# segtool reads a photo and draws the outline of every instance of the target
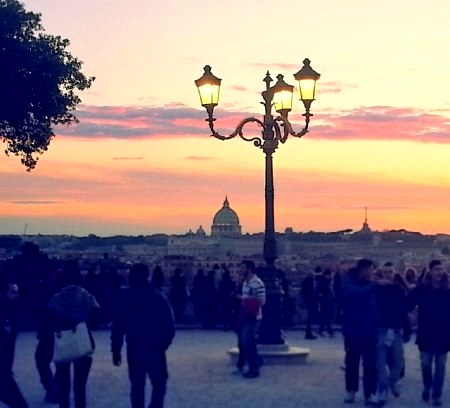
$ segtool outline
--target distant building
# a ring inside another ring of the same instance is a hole
[[[170,236],[167,245],[167,255],[174,255],[197,256],[203,257],[216,256],[219,254],[219,246],[217,241],[206,236],[206,234],[201,225],[195,234],[191,230],[183,236]]]
[[[370,227],[369,228],[367,213],[367,207],[365,207],[365,219],[362,228],[360,232],[363,233],[371,233],[372,231]]]
[[[216,238],[234,238],[242,236],[241,227],[239,222],[239,218],[236,212],[232,209],[231,209],[227,198],[226,196],[222,208],[218,211],[214,217],[213,222],[211,229],[211,237]]]
[[[177,255],[194,256],[204,258],[209,258],[243,256],[250,256],[262,254],[263,242],[263,235],[252,236],[250,235],[242,235],[238,214],[231,208],[227,196],[225,199],[222,208],[214,214],[211,230],[211,236],[207,235],[201,225],[195,233],[191,230],[183,236],[170,236],[168,241],[167,252],[168,255]]]
[[[196,235],[199,237],[206,237],[206,233],[202,227],[201,225],[200,225],[196,232]]]

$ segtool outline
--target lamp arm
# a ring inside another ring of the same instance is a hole
[[[207,120],[212,134],[210,135],[220,140],[228,140],[233,138],[239,135],[242,139],[246,141],[250,141],[254,142],[255,146],[260,146],[262,142],[259,137],[252,138],[248,138],[244,137],[243,132],[243,127],[248,123],[255,122],[262,127],[265,127],[262,121],[254,117],[251,117],[244,119],[238,123],[235,130],[228,136],[224,136],[220,134],[215,130],[214,125],[215,118],[214,119],[211,114]]]
[[[305,116],[305,125],[303,129],[299,132],[295,132],[292,127],[292,125],[288,119],[282,116],[277,116],[279,117],[275,118],[275,122],[282,122],[282,126],[284,127],[284,134],[282,138],[280,136],[280,140],[283,144],[287,139],[288,135],[301,138],[302,137],[306,134],[307,134],[309,130],[308,129],[310,120],[310,116],[312,116],[313,115],[308,112],[302,115]]]
[[[284,133],[282,136],[280,126],[277,122],[277,119],[279,118],[276,118],[273,123],[273,128],[275,131],[275,140],[277,140],[284,144],[286,141],[288,137],[288,132],[286,131],[286,127],[282,125],[284,128]]]

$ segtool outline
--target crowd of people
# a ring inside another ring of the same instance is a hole
[[[233,277],[224,265],[215,264],[207,273],[202,269],[198,270],[191,281],[187,280],[180,269],[175,269],[172,275],[166,281],[160,267],[157,266],[153,272],[153,276],[158,276],[159,287],[161,291],[166,292],[174,311],[176,323],[185,323],[189,321],[188,302],[191,302],[193,311],[193,320],[204,328],[209,329],[220,328],[224,330],[233,330],[241,306],[240,297],[242,283],[239,274]],[[282,323],[284,327],[290,327],[294,325],[294,319],[296,312],[296,299],[291,294],[291,284],[281,269],[277,269],[277,278],[281,289]],[[262,268],[254,266],[258,272]]]
[[[77,260],[68,260],[64,265],[58,277],[58,283],[54,293],[43,310],[38,325],[38,340],[35,355],[36,367],[45,392],[45,402],[58,404],[60,408],[70,408],[71,383],[75,408],[83,408],[87,406],[86,386],[91,368],[95,343],[92,331],[99,326],[101,319],[101,308],[95,297],[84,287],[85,279],[82,275]],[[127,360],[131,390],[130,395],[132,408],[145,408],[145,389],[146,377],[150,379],[152,386],[151,408],[163,408],[168,374],[166,359],[166,352],[175,335],[175,328],[171,306],[165,296],[153,287],[149,281],[149,270],[147,265],[138,263],[132,266],[129,271],[128,287],[120,292],[112,308],[111,317],[111,342],[112,362],[116,367],[122,364],[122,347],[125,339],[127,346]],[[20,288],[15,275],[1,273],[0,278],[0,401],[12,408],[27,408],[28,405],[14,378],[13,371],[16,338],[18,331],[18,304]],[[57,355],[59,340],[64,332],[75,333],[81,327],[85,326],[87,339],[90,344],[88,352],[79,353],[79,344],[72,344],[64,347],[74,356],[62,359]]]
[[[449,278],[440,260],[432,260],[417,280],[413,280],[410,272],[407,280],[401,273],[396,273],[393,264],[388,262],[377,269],[371,260],[362,259],[343,277],[341,288],[342,324],[345,352],[345,384],[347,393],[343,402],[353,403],[359,387],[359,369],[361,360],[363,367],[363,395],[367,406],[382,406],[387,402],[389,391],[395,397],[400,397],[399,379],[405,372],[403,345],[410,339],[412,323],[417,323],[416,343],[419,350],[423,384],[421,399],[426,402],[431,400],[434,406],[441,406],[447,354],[450,349],[450,297]]]
[[[71,372],[73,368],[73,389],[75,408],[87,407],[86,388],[93,355],[88,354],[71,361],[55,361],[55,336],[62,331],[71,330],[81,323],[86,323],[91,344],[95,347],[92,331],[99,328],[111,330],[112,363],[121,366],[123,342],[127,341],[127,359],[131,389],[131,407],[144,407],[146,377],[152,382],[151,408],[163,407],[167,384],[168,371],[165,353],[175,336],[175,322],[183,322],[187,300],[192,299],[195,319],[206,328],[222,327],[236,331],[239,351],[236,372],[244,378],[259,378],[262,362],[257,350],[258,331],[265,310],[266,290],[260,271],[253,261],[244,261],[237,278],[232,278],[227,270],[217,265],[206,274],[200,269],[189,286],[181,270],[175,270],[167,281],[161,268],[157,267],[150,273],[148,266],[141,263],[130,266],[125,283],[118,275],[103,271],[109,276],[107,285],[93,269],[82,275],[78,261],[69,259],[53,278],[48,280],[46,290],[38,296],[41,307],[33,311],[37,316],[37,345],[35,355],[36,366],[45,392],[45,401],[64,408],[70,406]],[[412,268],[400,274],[389,261],[378,267],[369,259],[360,259],[355,266],[344,273],[318,268],[305,277],[301,284],[301,302],[306,310],[305,338],[313,340],[326,333],[331,337],[338,326],[342,329],[345,353],[345,403],[353,403],[359,390],[361,361],[363,368],[363,396],[367,406],[383,406],[391,395],[400,397],[399,379],[407,373],[402,345],[410,339],[412,331],[416,330],[423,379],[422,400],[441,406],[447,353],[450,349],[450,295],[449,278],[440,260],[432,260],[418,277]],[[21,274],[10,268],[0,270],[0,401],[14,408],[28,407],[15,381],[12,370],[16,337],[19,326],[18,307],[19,294],[23,297]],[[282,300],[282,319],[285,325],[292,324],[295,308],[288,281],[282,271],[277,270]]]

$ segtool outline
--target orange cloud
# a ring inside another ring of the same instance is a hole
[[[131,233],[184,232],[201,224],[208,229],[216,211],[221,207],[224,196],[228,195],[232,207],[238,212],[244,232],[258,232],[264,229],[264,177],[261,169],[221,173],[219,168],[212,172],[201,170],[186,172],[184,168],[161,169],[149,169],[113,168],[101,170],[90,167],[76,169],[69,166],[65,174],[59,176],[41,175],[33,178],[33,183],[25,194],[21,188],[28,174],[15,175],[5,187],[8,194],[0,205],[4,218],[21,217],[43,225],[39,232],[46,233],[45,228],[53,229],[68,225],[63,221],[56,227],[60,220],[77,219],[72,228],[92,228],[86,233],[120,233],[119,226],[127,225],[126,231]],[[358,229],[362,221],[364,205],[369,207],[371,225],[374,229],[403,228],[428,232],[450,232],[450,221],[446,221],[441,203],[450,202],[450,187],[392,180],[376,175],[339,174],[327,173],[316,170],[302,170],[301,174],[292,170],[280,169],[276,172],[275,191],[276,229],[281,232],[287,227],[293,227],[295,231],[316,230],[336,230],[346,228]],[[426,217],[429,222],[416,222],[425,214],[434,214]],[[208,160],[204,163],[205,169],[211,167]],[[49,220],[54,219],[45,227],[44,219]]]

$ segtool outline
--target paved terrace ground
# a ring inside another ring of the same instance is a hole
[[[279,407],[283,408],[316,407],[324,408],[346,407],[342,402],[344,391],[344,374],[340,368],[344,357],[341,334],[332,339],[323,338],[313,341],[304,341],[304,331],[289,331],[285,334],[290,345],[307,346],[312,350],[306,365],[288,366],[262,366],[262,377],[254,380],[247,380],[231,374],[232,369],[226,351],[235,344],[235,337],[232,332],[193,330],[179,330],[168,354],[170,377],[166,408],[258,408]],[[122,408],[129,407],[129,388],[126,363],[120,368],[112,366],[109,348],[109,331],[95,332],[97,348],[88,385],[88,406],[95,408]],[[43,394],[34,365],[33,355],[36,342],[34,333],[22,333],[18,339],[15,367],[16,377],[31,408],[50,406],[43,403]],[[402,396],[398,399],[391,398],[386,406],[392,407],[423,407],[428,406],[420,400],[421,386],[417,347],[411,343],[406,346],[407,375],[402,384]],[[447,379],[443,405],[450,404],[450,385]],[[364,406],[362,398],[359,394],[357,401],[352,407]]]

